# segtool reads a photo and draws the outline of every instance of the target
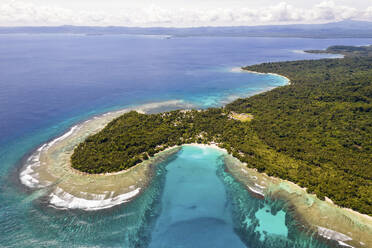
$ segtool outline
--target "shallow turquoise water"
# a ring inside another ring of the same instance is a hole
[[[152,239],[149,247],[153,248],[162,247],[227,247],[245,247],[245,246],[233,229],[231,206],[228,200],[225,188],[223,183],[217,175],[218,165],[218,160],[221,155],[221,151],[210,148],[203,148],[191,146],[184,146],[175,159],[166,166],[167,171],[163,193],[161,200],[161,213],[152,232]]]
[[[277,214],[272,214],[271,211],[270,207],[266,206],[256,211],[255,216],[259,221],[259,225],[257,229],[256,227],[256,231],[260,234],[260,240],[262,241],[264,240],[266,235],[278,235],[283,237],[287,237],[288,235],[288,229],[286,225],[285,224],[285,218],[286,214],[285,211],[281,210],[276,213]]]

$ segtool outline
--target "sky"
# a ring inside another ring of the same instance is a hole
[[[210,26],[227,26],[281,24],[304,23],[324,23],[351,19],[372,21],[372,0],[289,0],[283,1],[269,0],[140,0],[0,0],[0,26],[46,26],[69,25],[106,26],[125,26],[148,27],[154,26],[177,27]]]

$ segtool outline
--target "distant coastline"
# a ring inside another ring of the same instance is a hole
[[[371,57],[372,55],[372,45],[364,46],[343,46],[337,45],[339,46],[331,46],[324,50],[305,50],[304,52],[308,53],[323,54],[342,54],[343,56],[350,57]]]
[[[225,36],[236,37],[276,37],[280,38],[287,37],[312,38],[318,39],[333,38],[372,38],[372,33],[371,22],[363,21],[346,20],[338,22],[319,24],[298,24],[276,25],[246,26],[224,26],[220,27],[216,26],[202,27],[187,27],[183,28],[165,27],[136,27],[114,26],[75,26],[71,25],[42,27],[38,26],[4,27],[0,27],[0,34],[72,34],[95,35],[156,35],[162,35],[176,37],[203,37],[207,36],[214,37],[221,37]]]

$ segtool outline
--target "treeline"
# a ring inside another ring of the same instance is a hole
[[[281,87],[249,98],[239,99],[223,108],[213,108],[205,110],[175,111],[149,115],[132,112],[125,114],[111,122],[100,132],[88,138],[76,148],[72,158],[72,166],[79,170],[90,173],[98,173],[119,171],[130,167],[171,146],[187,143],[217,143],[249,166],[267,174],[292,181],[323,198],[327,196],[339,205],[372,215],[372,84],[372,58],[359,58],[331,59],[305,61],[270,63],[246,67],[245,69],[263,72],[274,72],[291,78],[291,85]],[[242,122],[231,119],[228,115],[233,112],[253,114],[254,118],[251,122]]]

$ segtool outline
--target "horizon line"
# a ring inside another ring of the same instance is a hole
[[[343,19],[345,20],[327,22],[315,23],[289,23],[281,24],[283,23],[275,24],[268,24],[246,25],[217,25],[215,26],[211,25],[189,26],[134,26],[122,25],[124,26],[118,25],[106,25],[102,26],[96,25],[75,25],[71,24],[49,25],[14,25],[16,26],[2,25],[0,23],[0,28],[57,28],[70,27],[101,28],[134,28],[149,29],[153,28],[176,29],[181,29],[204,28],[226,28],[253,27],[257,27],[280,26],[295,26],[318,25],[323,25],[341,23],[345,22],[366,23],[372,23],[372,21],[365,20]]]

